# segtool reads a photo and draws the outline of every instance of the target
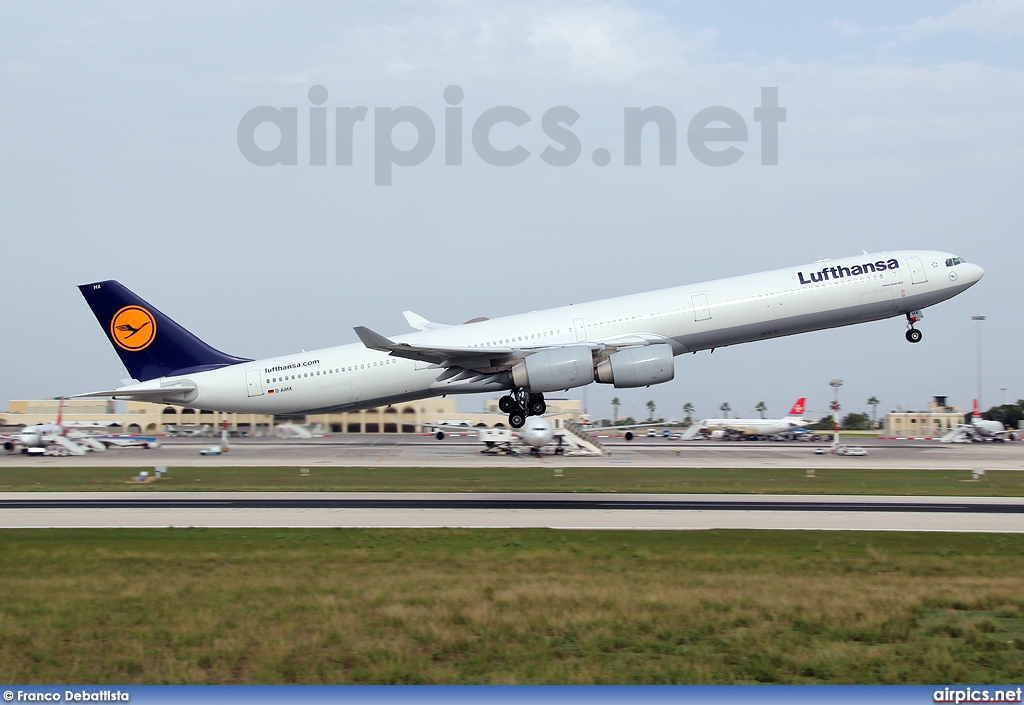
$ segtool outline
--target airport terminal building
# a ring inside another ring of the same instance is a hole
[[[964,423],[965,415],[959,407],[948,405],[946,396],[937,394],[929,404],[927,411],[911,411],[897,410],[886,413],[881,436],[890,438],[938,438]]]
[[[228,430],[240,435],[271,435],[276,426],[285,423],[299,423],[317,427],[324,433],[422,433],[437,424],[498,427],[507,425],[507,416],[498,410],[496,399],[485,400],[485,412],[457,412],[454,398],[434,397],[407,403],[355,412],[310,415],[300,418],[242,413],[225,413],[146,402],[93,399],[65,400],[63,411],[64,424],[71,426],[104,428],[109,431],[140,434],[187,433],[218,429],[226,421]],[[11,400],[6,413],[0,413],[0,428],[15,429],[22,426],[55,422],[59,413],[60,401],[56,399],[39,400]],[[556,426],[565,420],[582,421],[581,403],[576,400],[548,400],[549,415]]]

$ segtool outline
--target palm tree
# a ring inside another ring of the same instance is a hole
[[[724,418],[728,418],[728,414],[731,408],[728,402],[722,402],[724,403],[720,406],[720,410],[724,413]]]
[[[617,423],[618,419],[618,409],[621,403],[618,397],[616,397],[611,400],[611,404],[613,407],[613,423]]]
[[[695,410],[693,404],[689,402],[683,405],[683,409],[685,416],[685,420],[687,425],[691,425],[693,421],[692,417]]]
[[[764,401],[759,401],[755,408],[760,414],[760,418],[765,419],[765,414],[767,407]]]
[[[649,420],[653,422],[653,417],[655,412],[656,406],[655,402],[653,400],[649,400],[646,404],[649,411]]]
[[[866,402],[873,407],[872,419],[872,423],[873,427],[877,427],[877,407],[880,402],[877,397],[871,396]]]

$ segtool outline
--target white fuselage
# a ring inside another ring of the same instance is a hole
[[[41,425],[27,426],[22,429],[18,436],[18,442],[25,447],[42,447],[54,443],[54,437],[63,435],[64,431],[62,426],[55,424],[39,424]]]
[[[1001,436],[1007,433],[1005,425],[998,421],[979,419],[974,419],[971,424],[975,432],[980,436],[984,438],[993,438]]]
[[[957,295],[980,279],[984,270],[970,263],[946,264],[953,254],[932,251],[899,251],[859,256],[567,306],[394,336],[394,342],[439,347],[550,347],[641,339],[670,345],[674,355],[887,318],[930,306]],[[443,370],[423,362],[391,356],[358,343],[227,366],[219,369],[148,381],[139,387],[170,386],[181,380],[195,384],[195,391],[163,397],[165,402],[218,411],[279,414],[356,410],[436,395],[493,391],[510,388],[511,383],[438,380]],[[886,262],[897,265],[879,271],[863,273],[864,263]],[[131,398],[130,386],[119,389],[119,396]]]
[[[550,423],[542,417],[531,417],[526,420],[524,427],[519,430],[518,434],[522,443],[533,448],[541,448],[553,442],[554,438],[554,432]]]
[[[748,435],[770,435],[787,432],[796,429],[803,428],[816,422],[815,420],[798,417],[788,417],[779,419],[728,419],[724,418],[704,420],[698,423],[702,428],[713,431],[731,430]]]

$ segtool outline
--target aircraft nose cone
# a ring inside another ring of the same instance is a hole
[[[979,281],[984,275],[984,269],[978,265],[972,263],[971,279],[975,282]]]

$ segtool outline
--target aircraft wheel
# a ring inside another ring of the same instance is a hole
[[[914,343],[918,343],[922,339],[923,335],[919,330],[911,328],[906,333],[906,338],[909,342]]]
[[[500,411],[507,414],[512,412],[516,407],[517,405],[514,399],[509,395],[505,395],[500,398],[498,404]]]
[[[525,424],[525,417],[521,412],[517,411],[510,414],[508,418],[509,424],[513,428],[517,429],[522,428]]]
[[[528,405],[530,415],[537,416],[543,415],[546,410],[546,402],[538,394],[538,396],[531,398]]]

